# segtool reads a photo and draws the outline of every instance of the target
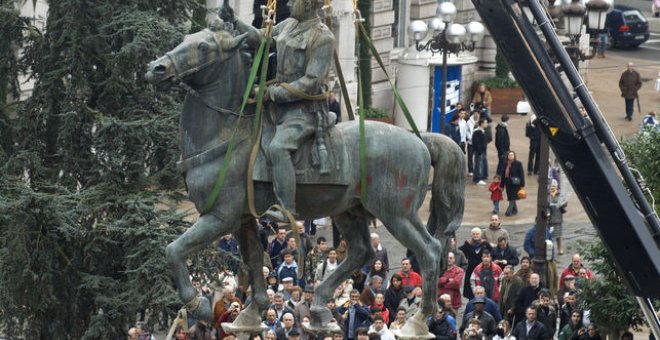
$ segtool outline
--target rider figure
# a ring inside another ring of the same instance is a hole
[[[315,134],[318,125],[317,116],[327,120],[326,81],[332,61],[335,45],[334,36],[317,14],[320,4],[318,0],[289,0],[288,5],[291,9],[291,17],[273,27],[272,34],[277,50],[277,63],[276,84],[269,87],[266,96],[276,106],[276,130],[274,138],[268,148],[267,153],[272,165],[273,182],[275,193],[283,208],[296,216],[295,198],[296,194],[296,181],[292,155],[303,143]],[[262,32],[238,19],[237,27],[240,32],[248,32],[248,44],[259,45]],[[287,221],[284,215],[277,211],[268,210],[267,215],[281,221]]]

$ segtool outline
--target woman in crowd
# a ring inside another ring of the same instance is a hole
[[[402,299],[403,299],[404,295],[402,281],[401,277],[398,273],[394,273],[391,278],[389,286],[385,293],[385,306],[388,310],[393,312],[398,310],[399,304]]]
[[[563,201],[560,196],[558,186],[558,181],[552,180],[549,192],[547,198],[547,203],[546,210],[549,214],[548,223],[548,227],[550,228],[552,237],[556,242],[559,255],[563,255],[562,234],[563,215],[566,211],[567,202]]]
[[[377,275],[384,279],[382,289],[387,289],[388,285],[386,279],[388,276],[388,272],[383,266],[382,260],[376,259],[372,265],[369,269],[369,271],[365,280],[365,282],[370,282],[370,278],[375,275]]]
[[[500,177],[502,178],[501,185],[506,190],[507,198],[509,205],[505,213],[506,216],[514,215],[518,213],[516,202],[519,200],[518,193],[521,188],[525,186],[525,176],[524,169],[521,162],[516,159],[516,155],[514,151],[509,151],[507,154],[507,159],[503,169],[501,171]]]

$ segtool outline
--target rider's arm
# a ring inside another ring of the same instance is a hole
[[[246,23],[239,19],[236,19],[236,28],[239,32],[243,33],[247,33],[247,37],[246,41],[251,48],[256,48],[260,45],[263,34],[263,30],[258,29],[247,23]]]

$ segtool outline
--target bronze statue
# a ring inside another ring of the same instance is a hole
[[[424,298],[419,312],[406,325],[401,334],[422,338],[429,332],[424,320],[434,312],[438,272],[444,266],[449,238],[460,225],[463,211],[465,178],[464,155],[453,141],[439,134],[423,134],[421,138],[395,126],[377,122],[366,122],[366,164],[369,174],[366,187],[361,187],[358,122],[352,121],[329,126],[326,133],[333,135],[326,140],[333,159],[331,174],[321,175],[321,167],[305,161],[305,156],[298,152],[294,156],[295,170],[287,175],[296,178],[295,201],[299,218],[306,219],[331,216],[342,234],[349,238],[347,258],[331,275],[317,286],[311,309],[311,329],[328,330],[338,326],[331,324],[332,315],[325,305],[336,287],[373,256],[368,225],[370,219],[379,218],[395,238],[417,254],[422,269]],[[256,333],[261,320],[260,314],[269,306],[261,271],[263,254],[258,238],[255,217],[250,215],[246,199],[247,174],[251,144],[252,115],[239,119],[238,111],[247,83],[250,63],[241,47],[247,35],[236,35],[215,27],[188,36],[173,50],[149,64],[146,79],[158,86],[182,82],[189,91],[184,102],[180,123],[180,144],[182,156],[179,166],[184,175],[190,199],[200,211],[207,201],[222,165],[231,134],[237,129],[237,141],[220,195],[208,212],[202,215],[194,225],[165,249],[181,299],[196,318],[211,319],[211,308],[207,299],[200,299],[191,283],[185,261],[188,255],[205,247],[213,241],[230,232],[237,237],[242,258],[248,268],[253,300],[232,324],[233,330]],[[262,180],[255,182],[255,205],[261,212],[277,201],[270,182]],[[426,226],[416,213],[425,199],[431,165],[435,168],[432,186],[431,216]],[[277,101],[290,95],[285,89],[270,90],[277,109],[300,110],[297,106]],[[314,89],[305,88],[308,93],[321,93],[321,84],[313,81]],[[320,109],[316,103],[305,103],[311,112]],[[321,67],[320,77],[324,79],[328,67]],[[366,201],[360,201],[361,190],[366,190]],[[295,75],[283,79],[295,83]],[[293,117],[307,113],[302,111],[293,113]],[[313,137],[302,146],[315,142]]]

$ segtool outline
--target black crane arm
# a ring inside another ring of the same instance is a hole
[[[590,119],[582,117],[570,91],[562,79],[546,47],[524,14],[518,2],[513,0],[472,0],[484,23],[492,35],[500,51],[508,62],[515,77],[529,99],[540,122],[540,129],[548,138],[550,145],[593,224],[598,230],[618,269],[624,276],[629,286],[637,296],[648,298],[660,298],[660,223],[627,166],[624,154],[578,75],[564,49],[552,44],[559,42],[548,22],[540,24],[553,51],[570,80],[589,114]],[[622,184],[622,179],[627,183],[628,189]],[[613,166],[613,159],[618,168]]]

